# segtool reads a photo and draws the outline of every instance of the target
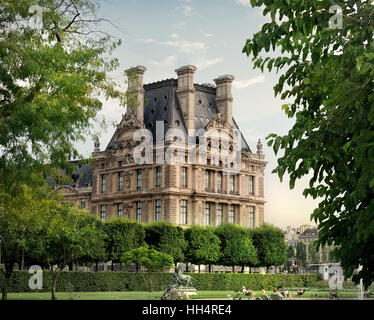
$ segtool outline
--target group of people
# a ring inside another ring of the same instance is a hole
[[[266,293],[265,289],[262,289],[260,297],[258,298],[255,297],[256,293],[249,289],[247,290],[245,286],[243,286],[242,290],[241,290],[244,295],[257,300],[285,300],[283,299],[291,298],[297,295],[299,296],[304,294],[306,290],[304,289],[299,290],[297,293],[292,293],[282,287],[279,293],[276,288],[273,289],[273,293],[269,297]]]

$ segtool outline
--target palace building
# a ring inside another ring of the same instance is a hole
[[[255,152],[249,147],[232,116],[233,101],[232,92],[233,75],[225,75],[215,79],[215,85],[207,84],[200,85],[194,83],[195,66],[189,65],[176,70],[178,78],[143,85],[143,76],[146,68],[141,65],[126,71],[128,76],[127,109],[116,129],[111,140],[104,150],[100,150],[100,143],[96,140],[92,165],[76,163],[77,170],[73,177],[74,184],[60,186],[65,198],[88,210],[104,221],[119,216],[147,223],[155,221],[167,220],[176,225],[187,226],[195,224],[216,226],[226,222],[233,223],[247,227],[256,227],[264,223],[264,170],[266,165],[260,139]]]

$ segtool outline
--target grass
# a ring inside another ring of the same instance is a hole
[[[72,293],[66,292],[57,292],[56,295],[58,300],[160,300],[162,293],[161,291],[153,292],[135,291],[133,292],[76,292]],[[31,293],[8,293],[8,300],[51,300],[51,293],[47,292],[33,292]],[[198,295],[192,297],[192,299],[227,299],[227,295],[235,296],[237,294],[233,291],[197,291]],[[307,291],[301,296],[297,296],[292,299],[296,300],[302,298],[316,299],[323,298],[329,298],[330,296],[329,291]],[[358,299],[358,291],[345,291],[343,292],[339,292],[339,297],[343,298]],[[255,291],[256,297],[260,297],[260,291]],[[268,295],[270,295],[271,291],[267,291]]]

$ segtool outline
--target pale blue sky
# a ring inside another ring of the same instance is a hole
[[[233,114],[252,150],[256,150],[257,139],[263,140],[264,152],[268,163],[265,173],[265,220],[285,229],[286,225],[298,225],[310,222],[309,217],[317,202],[302,197],[302,191],[307,181],[296,184],[295,190],[289,191],[288,181],[280,183],[278,177],[270,173],[276,165],[276,158],[272,150],[266,146],[265,137],[270,133],[286,134],[293,122],[281,111],[282,101],[274,97],[273,88],[277,81],[277,75],[252,69],[251,59],[241,52],[246,39],[250,37],[261,28],[266,19],[260,10],[251,8],[248,0],[102,0],[100,16],[110,19],[117,27],[108,24],[104,27],[111,34],[122,39],[124,44],[114,53],[119,60],[121,66],[113,75],[120,85],[126,80],[122,72],[132,66],[141,65],[148,67],[144,79],[145,83],[176,77],[174,70],[178,67],[188,64],[196,65],[198,69],[195,74],[195,83],[212,83],[216,77],[225,74],[231,74],[235,76],[233,92],[234,99]],[[119,122],[123,111],[116,101],[105,102],[104,108],[101,114],[109,122]],[[105,148],[115,130],[111,126],[101,137],[101,149]],[[93,151],[93,142],[89,140],[80,146],[82,151],[87,155]]]

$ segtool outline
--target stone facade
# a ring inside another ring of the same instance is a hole
[[[234,138],[234,129],[240,130],[232,116],[233,99],[230,88],[235,77],[228,75],[215,79],[216,86],[194,84],[193,78],[196,67],[187,65],[176,70],[179,79],[171,79],[143,85],[143,74],[147,68],[140,66],[125,71],[129,78],[127,111],[118,125],[112,139],[104,151],[100,151],[100,142],[95,142],[93,165],[77,168],[77,174],[81,176],[74,185],[60,186],[66,198],[85,208],[103,220],[121,216],[147,223],[159,220],[167,220],[177,225],[188,226],[195,224],[216,226],[226,221],[247,227],[255,227],[264,223],[264,170],[266,165],[260,140],[257,146],[257,152],[253,153],[241,134],[239,138],[241,143],[239,168],[235,173],[231,172],[227,159],[214,153],[219,141],[219,150],[225,141],[208,138],[194,145],[189,143],[198,141],[196,130],[212,130],[229,132],[228,145],[228,153],[232,153],[232,145]],[[147,156],[145,148],[140,155],[153,160],[140,164],[135,158],[135,153],[144,143],[151,146]],[[153,140],[136,139],[136,131],[147,129]],[[205,149],[206,161],[189,161],[192,153],[198,157],[202,154]],[[163,123],[161,143],[156,137],[160,135],[159,125]],[[161,161],[168,152],[173,161]]]

